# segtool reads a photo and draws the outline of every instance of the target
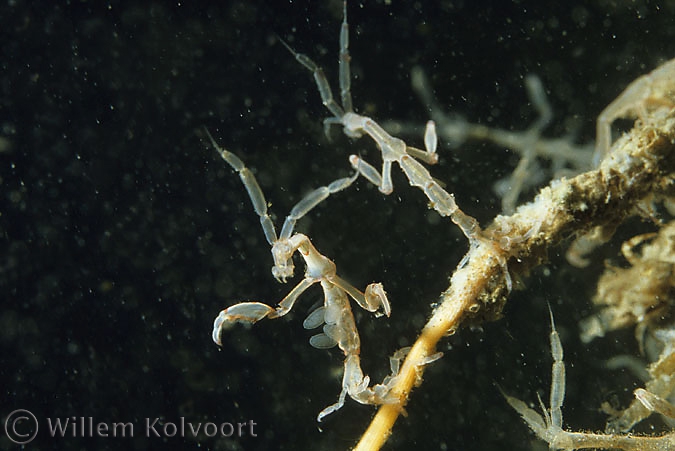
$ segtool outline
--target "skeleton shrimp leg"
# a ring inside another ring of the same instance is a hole
[[[634,393],[635,397],[650,411],[659,413],[669,418],[675,418],[675,407],[671,403],[664,399],[642,388],[637,388]]]
[[[215,320],[212,335],[214,342],[221,346],[222,331],[239,322],[253,324],[264,318],[278,318],[289,312],[301,294],[312,285],[319,283],[324,293],[324,303],[320,310],[311,313],[303,325],[307,328],[323,327],[323,332],[310,338],[310,345],[320,349],[330,348],[337,345],[345,355],[342,389],[337,403],[326,408],[318,415],[318,421],[343,406],[346,395],[361,403],[368,404],[380,404],[393,401],[388,398],[389,386],[385,383],[369,388],[370,378],[363,374],[360,364],[360,340],[349,301],[350,297],[366,310],[377,315],[390,315],[391,309],[385,291],[380,283],[370,284],[363,293],[338,276],[335,264],[316,249],[307,236],[293,232],[296,222],[303,217],[330,195],[350,186],[359,174],[346,178],[339,179],[326,186],[315,189],[297,203],[287,217],[278,237],[267,210],[267,202],[252,172],[248,170],[240,159],[230,152],[219,147],[207,129],[207,135],[213,146],[221,156],[239,175],[250,197],[256,213],[259,217],[265,235],[272,248],[274,263],[272,271],[275,278],[282,282],[293,275],[294,269],[292,258],[295,252],[299,252],[306,265],[305,276],[278,305],[276,309],[259,302],[243,302],[224,309]]]
[[[421,150],[407,145],[404,141],[389,134],[376,122],[371,118],[357,114],[353,110],[350,88],[350,71],[348,47],[349,43],[346,0],[343,4],[343,21],[341,26],[340,39],[339,81],[342,105],[338,104],[334,98],[328,81],[322,69],[306,55],[297,52],[284,41],[280,40],[298,62],[312,73],[324,106],[334,115],[323,122],[326,129],[332,124],[338,124],[342,126],[345,134],[350,137],[357,138],[367,134],[375,143],[382,153],[382,169],[379,173],[374,167],[357,156],[351,154],[350,161],[353,167],[368,180],[377,186],[382,193],[389,194],[393,191],[391,168],[393,161],[399,165],[409,180],[410,185],[422,189],[429,200],[431,206],[442,216],[449,216],[453,222],[457,224],[471,242],[475,241],[480,233],[480,227],[475,219],[465,214],[458,208],[453,195],[445,191],[439,184],[435,182],[429,173],[414,157],[432,165],[439,160],[436,153],[437,137],[434,121],[428,121],[424,139],[426,150]]]
[[[551,314],[550,313],[551,328],[550,341],[553,360],[550,400],[550,409],[545,407],[539,396],[538,401],[543,413],[543,417],[524,402],[518,399],[502,393],[513,409],[517,411],[536,435],[548,443],[551,450],[570,450],[594,448],[601,449],[617,449],[631,451],[675,451],[675,433],[667,434],[663,436],[644,436],[613,434],[603,434],[565,431],[562,427],[562,416],[561,409],[563,404],[565,391],[565,368],[563,360],[563,349]],[[669,415],[673,413],[673,407],[670,403],[643,389],[637,389],[635,395],[648,409]]]
[[[556,449],[554,443],[562,432],[562,417],[561,408],[564,400],[565,382],[565,368],[563,360],[563,350],[558,333],[556,331],[552,313],[549,306],[551,327],[550,339],[552,356],[553,357],[551,391],[550,396],[550,409],[546,409],[540,397],[539,402],[544,416],[543,417],[535,411],[527,406],[524,402],[503,393],[507,401],[521,416],[535,433],[540,438],[546,441],[550,444],[552,449]]]

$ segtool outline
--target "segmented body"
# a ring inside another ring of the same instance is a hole
[[[596,149],[594,159],[596,166],[608,152],[612,144],[611,131],[611,125],[616,119],[625,118],[645,117],[650,108],[662,106],[675,107],[675,58],[661,65],[651,72],[636,79],[613,101],[598,115],[596,130]]]

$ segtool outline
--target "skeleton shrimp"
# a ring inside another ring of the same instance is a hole
[[[658,67],[651,72],[636,79],[613,101],[602,111],[597,120],[596,133],[596,148],[593,162],[597,166],[602,158],[608,153],[611,145],[611,125],[617,118],[636,117],[644,117],[650,105],[668,105],[672,107],[675,102],[675,58]]]
[[[324,106],[332,113],[332,117],[325,119],[324,126],[327,132],[330,125],[335,124],[341,125],[347,137],[356,138],[367,135],[374,141],[381,152],[383,161],[381,173],[373,166],[356,155],[351,155],[349,159],[352,167],[377,187],[384,194],[390,194],[393,190],[391,168],[393,161],[399,165],[407,177],[411,186],[419,187],[428,198],[431,206],[442,216],[449,216],[454,223],[458,225],[469,241],[473,243],[480,233],[480,227],[475,219],[461,211],[455,202],[454,195],[445,191],[432,177],[427,169],[414,158],[419,159],[429,164],[434,164],[438,161],[436,128],[433,120],[427,123],[424,139],[425,151],[407,145],[404,141],[389,134],[373,119],[354,113],[351,94],[349,43],[349,30],[347,20],[347,1],[343,5],[343,20],[340,33],[339,70],[339,83],[342,106],[334,98],[328,81],[322,69],[306,55],[297,52],[281,39],[282,44],[289,50],[296,60],[312,73]]]
[[[629,451],[675,451],[675,432],[661,436],[644,436],[613,434],[606,434],[565,431],[562,426],[562,408],[565,392],[565,367],[563,359],[563,348],[553,320],[553,315],[549,307],[551,330],[550,337],[551,351],[553,359],[550,395],[550,406],[548,410],[539,396],[538,401],[543,413],[543,417],[521,400],[502,393],[511,407],[518,412],[523,419],[537,436],[548,443],[551,450],[570,450],[594,448],[601,449],[617,449]],[[672,417],[675,412],[675,407],[665,400],[644,389],[640,388],[635,391],[635,397],[648,409],[653,412],[658,412]]]
[[[307,329],[313,329],[323,325],[323,332],[311,337],[310,344],[317,349],[328,349],[337,345],[345,355],[342,390],[336,403],[327,407],[319,413],[317,420],[321,421],[327,415],[342,407],[347,394],[353,399],[363,404],[379,404],[397,401],[387,397],[389,390],[387,381],[369,388],[370,376],[364,376],[360,364],[360,340],[349,301],[349,297],[355,300],[362,308],[379,316],[384,315],[389,316],[391,311],[388,299],[381,283],[371,283],[363,293],[337,275],[336,265],[317,250],[306,235],[299,233],[293,234],[295,223],[329,196],[350,186],[358,176],[358,172],[352,177],[338,179],[330,184],[316,189],[308,194],[296,204],[286,218],[279,237],[267,211],[267,202],[253,174],[236,155],[218,146],[211,134],[206,130],[207,136],[220,155],[238,174],[250,198],[272,252],[274,263],[272,273],[278,281],[283,282],[294,273],[293,254],[297,251],[305,261],[306,267],[305,276],[275,308],[260,302],[245,302],[233,305],[221,311],[214,322],[212,337],[216,344],[222,345],[221,338],[223,331],[236,323],[253,324],[265,318],[274,319],[285,315],[292,309],[299,296],[312,285],[319,283],[324,293],[324,305],[311,313],[302,325]]]

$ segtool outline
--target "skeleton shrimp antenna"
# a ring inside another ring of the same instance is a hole
[[[296,52],[286,41],[279,37],[280,41],[299,63],[308,69],[313,75],[324,106],[332,113],[334,117],[325,120],[326,131],[330,124],[342,124],[342,119],[346,113],[353,113],[353,107],[351,93],[350,57],[348,52],[349,42],[349,30],[347,20],[347,1],[343,2],[343,20],[340,32],[339,71],[339,83],[342,105],[340,105],[334,100],[331,88],[323,71],[316,63],[307,56],[301,53]]]
[[[236,155],[219,146],[208,130],[203,128],[211,143],[218,153],[238,174],[247,192],[256,213],[259,217],[262,228],[267,241],[272,246],[280,240],[291,238],[296,222],[307,214],[329,196],[348,187],[355,181],[359,175],[357,171],[353,176],[337,179],[328,185],[320,187],[310,192],[297,203],[286,217],[280,233],[278,237],[273,223],[268,213],[267,202],[259,185],[253,174]]]
[[[259,185],[253,174],[236,155],[220,147],[215,140],[206,127],[203,128],[212,145],[223,159],[237,172],[248,194],[255,211],[259,218],[265,237],[270,245],[277,241],[277,237],[275,229],[267,210],[267,202]]]

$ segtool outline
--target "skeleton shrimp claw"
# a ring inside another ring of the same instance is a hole
[[[305,328],[315,328],[323,325],[323,332],[312,337],[309,342],[314,348],[327,349],[337,345],[345,355],[342,389],[337,402],[323,410],[318,417],[318,421],[343,406],[346,395],[363,404],[381,404],[387,402],[388,385],[381,384],[369,389],[370,378],[363,374],[360,364],[360,340],[349,300],[351,296],[361,307],[377,316],[390,315],[391,308],[382,284],[376,283],[368,285],[364,293],[338,276],[335,263],[318,251],[306,235],[292,232],[296,222],[329,196],[350,186],[358,176],[358,171],[351,177],[342,178],[309,193],[294,206],[284,222],[281,232],[278,236],[268,213],[266,200],[252,172],[248,170],[240,159],[230,152],[219,147],[207,129],[206,134],[220,155],[239,175],[247,191],[271,248],[274,264],[271,272],[278,281],[283,282],[294,274],[293,256],[297,251],[305,262],[306,268],[304,277],[275,308],[259,302],[246,302],[233,305],[221,311],[214,322],[212,337],[216,344],[222,345],[221,336],[224,330],[236,323],[253,324],[264,318],[274,319],[283,316],[290,311],[301,294],[314,284],[320,284],[324,295],[324,305],[310,314],[303,324]]]
[[[227,328],[237,322],[253,324],[267,316],[274,311],[270,306],[257,302],[247,302],[234,305],[220,312],[214,322],[214,326],[212,336],[215,343],[222,345],[221,338],[222,330]]]
[[[359,304],[361,307],[370,312],[374,312],[379,317],[382,313],[388,317],[390,317],[391,309],[382,284],[380,283],[374,283],[367,286],[365,292],[365,305]],[[380,306],[384,312],[379,313]]]

